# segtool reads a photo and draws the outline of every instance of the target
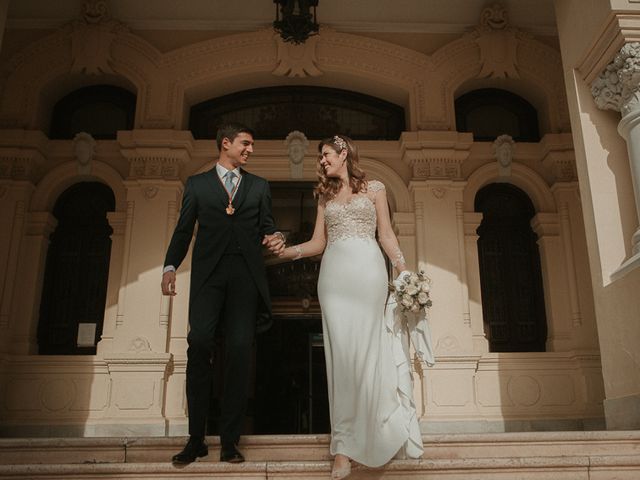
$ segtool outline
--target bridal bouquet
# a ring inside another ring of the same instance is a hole
[[[430,280],[422,270],[416,273],[407,271],[403,271],[390,285],[390,289],[402,311],[416,313],[425,308],[431,307],[432,303],[430,296]]]

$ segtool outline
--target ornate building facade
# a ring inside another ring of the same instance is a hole
[[[268,101],[278,89],[339,92],[353,106],[354,93],[399,109],[402,125],[388,133],[372,115],[350,124],[345,109],[331,107],[325,125],[353,130],[367,175],[386,184],[394,226],[410,266],[424,269],[432,280],[431,323],[437,363],[432,369],[415,362],[414,392],[423,432],[546,430],[640,428],[640,295],[640,141],[638,95],[640,4],[632,0],[605,0],[585,18],[581,0],[547,2],[555,20],[554,31],[534,32],[509,21],[507,5],[472,2],[477,21],[461,33],[346,32],[328,22],[303,44],[286,43],[266,22],[261,28],[191,32],[188,26],[162,31],[129,26],[105,1],[84,1],[82,12],[54,27],[12,19],[10,2],[1,53],[0,154],[0,432],[7,435],[161,435],[186,433],[185,380],[189,257],[178,273],[178,297],[162,298],[159,286],[165,250],[177,219],[184,182],[189,175],[211,168],[216,152],[215,141],[194,129],[198,107],[230,96],[239,109],[210,118],[251,118],[267,126],[283,121],[277,109],[253,112],[236,95],[260,89]],[[317,132],[323,128],[303,114],[299,123],[279,137],[258,137],[248,168],[285,192],[315,181]],[[293,321],[317,317],[313,294],[290,293],[276,304],[276,314]],[[300,232],[290,197],[274,197],[275,218],[293,234]],[[314,344],[311,336],[306,348],[311,359]]]

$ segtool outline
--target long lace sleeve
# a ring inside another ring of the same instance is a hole
[[[406,262],[393,229],[391,222],[385,187],[383,183],[374,180],[369,182],[368,187],[368,194],[372,196],[376,208],[378,237],[385,252],[390,259],[393,266],[396,270],[401,271],[406,270]]]

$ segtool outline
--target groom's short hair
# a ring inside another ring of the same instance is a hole
[[[230,142],[233,142],[237,135],[241,133],[247,133],[254,137],[255,137],[254,130],[247,126],[239,123],[229,123],[223,125],[219,127],[217,133],[216,138],[218,150],[221,151],[222,146],[222,142],[224,138],[228,138]]]

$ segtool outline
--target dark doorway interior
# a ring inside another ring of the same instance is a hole
[[[475,200],[475,210],[483,213],[483,219],[477,231],[483,315],[491,352],[524,352],[545,351],[547,330],[542,279],[537,237],[529,223],[536,212],[528,196],[514,185],[500,183],[488,185],[479,191]]]
[[[246,434],[285,434],[328,433],[330,428],[326,375],[320,310],[317,298],[317,282],[319,271],[320,257],[284,263],[267,262],[267,273],[273,305],[273,325],[268,331],[257,336],[255,343],[253,393],[248,409],[245,430]],[[314,182],[271,182],[273,215],[278,221],[278,226],[287,236],[288,244],[296,244],[308,240],[312,235],[316,211],[316,202],[312,195]],[[208,434],[217,435],[220,399],[222,394],[224,345],[220,334],[214,362],[215,371]]]
[[[105,307],[111,244],[112,229],[107,221],[107,212],[115,209],[115,199],[110,187],[98,182],[81,182],[70,187],[58,198],[53,213],[59,223],[50,238],[45,272],[38,330],[39,353],[60,355],[75,354],[95,354],[97,343],[101,336]],[[89,338],[81,341],[88,331]]]

